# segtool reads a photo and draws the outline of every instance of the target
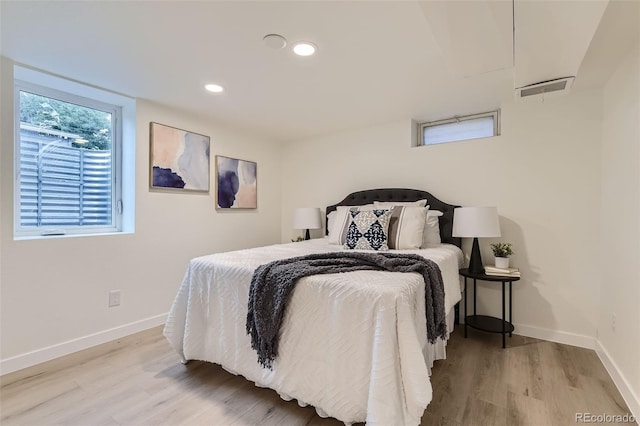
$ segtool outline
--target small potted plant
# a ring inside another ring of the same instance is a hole
[[[491,246],[493,253],[495,257],[495,266],[498,268],[505,268],[505,269],[509,267],[509,256],[513,255],[512,244],[510,243],[492,243]]]

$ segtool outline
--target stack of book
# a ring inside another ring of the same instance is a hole
[[[516,277],[520,277],[520,272],[518,268],[510,267],[512,268],[498,268],[494,266],[484,266],[485,274],[491,276],[499,276]]]

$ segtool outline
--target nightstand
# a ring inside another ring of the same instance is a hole
[[[464,337],[467,338],[467,327],[489,332],[502,334],[502,347],[506,348],[506,333],[511,337],[514,329],[512,322],[512,283],[519,280],[521,277],[499,276],[469,273],[468,268],[458,270],[460,274],[464,277],[464,302],[465,320]],[[476,314],[476,293],[478,280],[490,282],[502,282],[502,319],[490,316]],[[473,279],[474,294],[473,295],[473,315],[468,315],[467,300],[467,279]],[[509,296],[508,300],[509,308],[509,321],[506,320],[505,309],[505,289],[507,282],[509,285]]]

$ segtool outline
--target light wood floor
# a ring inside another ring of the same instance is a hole
[[[216,365],[200,362],[182,365],[157,328],[95,350],[89,350],[52,363],[45,367],[36,367],[3,377],[0,392],[0,424],[5,425],[253,425],[342,425],[337,420],[319,418],[312,407],[299,407],[295,401],[284,402],[273,390],[258,388],[246,380],[228,373]],[[509,340],[507,349],[502,350],[499,336],[471,330],[467,340],[458,329],[452,336],[448,348],[448,359],[436,362],[432,378],[434,397],[423,417],[422,425],[575,425],[575,413],[610,414],[627,414],[629,410],[594,352],[589,350],[516,336]]]

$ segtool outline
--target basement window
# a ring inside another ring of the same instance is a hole
[[[57,77],[16,66],[14,70],[15,104],[15,166],[17,171],[14,183],[14,238],[35,238],[59,235],[98,234],[133,231],[133,156],[135,120],[135,100]]]
[[[417,146],[429,145],[491,137],[500,136],[500,110],[495,111],[464,116],[458,116],[442,120],[418,123],[418,135]]]

